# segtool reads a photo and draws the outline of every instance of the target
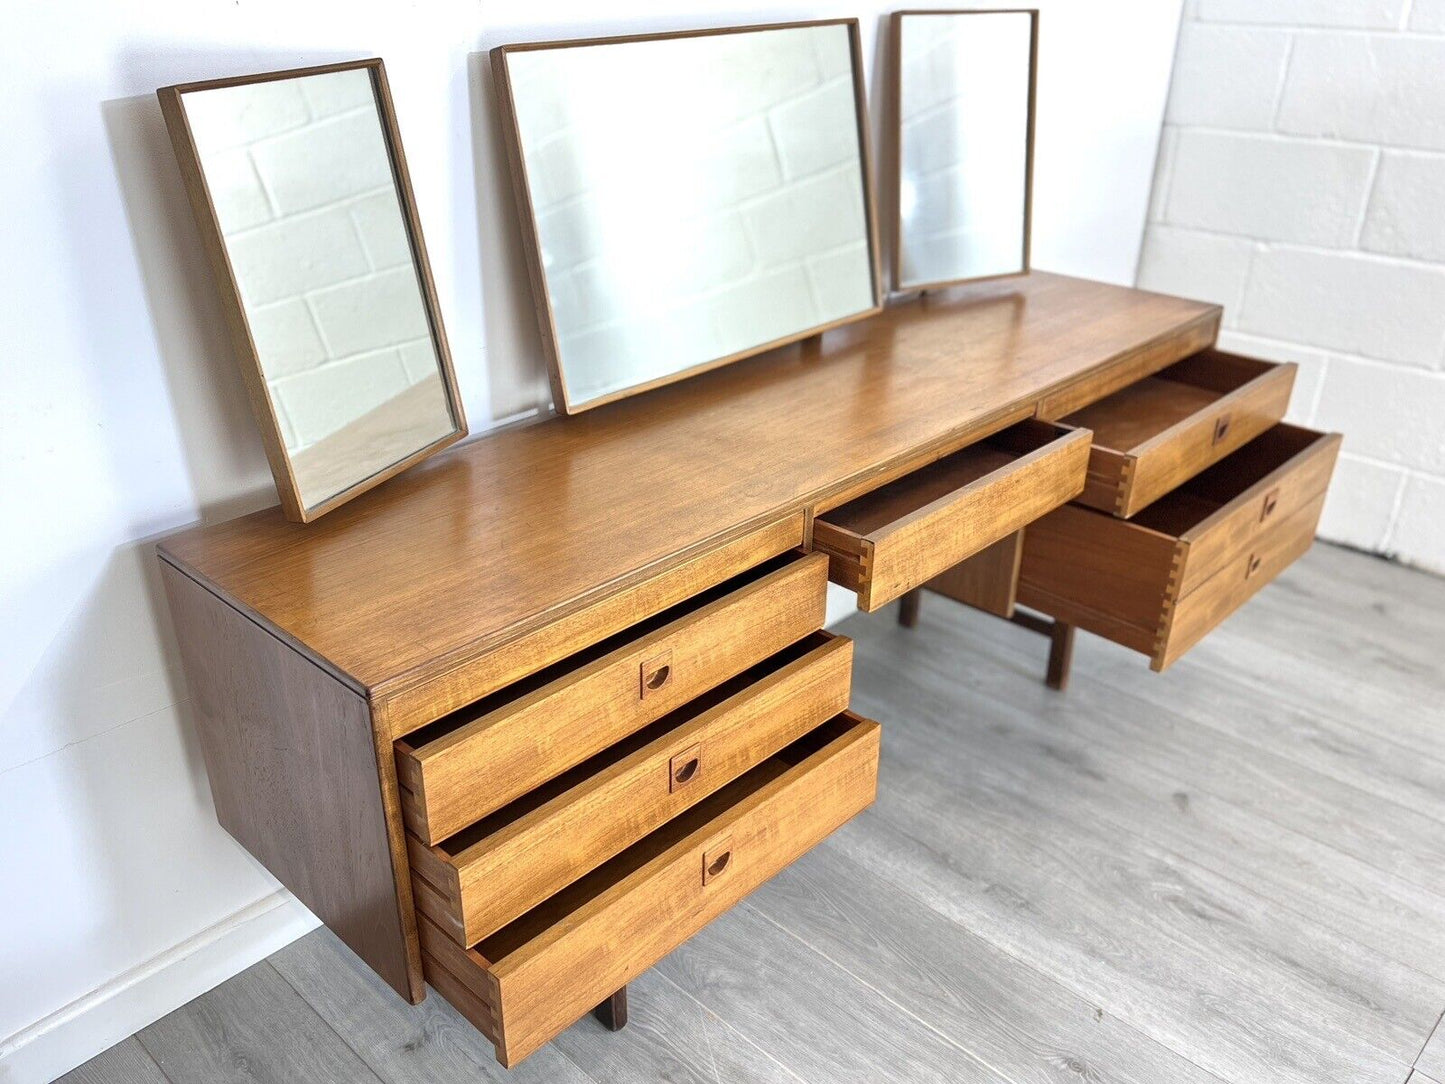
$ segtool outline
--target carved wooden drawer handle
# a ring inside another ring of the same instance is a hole
[[[1213,436],[1213,444],[1217,445],[1225,439],[1229,433],[1231,422],[1231,414],[1225,414],[1216,419]]]
[[[673,676],[673,669],[671,663],[671,651],[670,649],[642,663],[640,669],[640,695],[644,700],[652,693],[660,691],[669,685]]]
[[[730,837],[703,851],[703,866],[702,881],[705,886],[722,877],[732,866],[732,843]]]
[[[1248,562],[1245,575],[1246,580],[1250,578],[1257,573],[1262,563],[1262,559],[1260,555],[1256,553],[1251,555]]]
[[[1271,516],[1277,508],[1281,490],[1277,487],[1264,495],[1260,519],[1261,523]]]
[[[671,757],[669,765],[669,792],[675,792],[692,783],[701,775],[701,746],[696,744]]]

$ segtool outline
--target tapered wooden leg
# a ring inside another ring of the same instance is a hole
[[[1055,620],[1049,632],[1050,644],[1046,681],[1047,687],[1063,692],[1067,686],[1071,668],[1074,643],[1075,627]]]
[[[627,986],[623,986],[608,998],[594,1008],[593,1015],[610,1031],[619,1031],[627,1025],[628,1015]]]
[[[916,627],[919,617],[921,605],[921,589],[916,588],[903,595],[900,600],[899,624],[907,629]]]

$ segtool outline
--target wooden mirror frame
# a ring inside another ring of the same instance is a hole
[[[468,430],[441,315],[383,62],[379,57],[361,60],[159,87],[157,94],[206,254],[219,290],[229,332],[285,515],[291,521],[308,523],[466,437]],[[452,432],[309,507],[304,504],[284,439],[197,148],[181,98],[189,93],[339,72],[362,69],[370,73],[399,202],[411,247],[413,261],[454,427]]]
[[[891,12],[889,53],[892,70],[889,85],[891,96],[888,148],[891,161],[890,222],[891,237],[890,272],[891,290],[896,293],[919,293],[955,285],[1016,277],[1028,274],[1031,269],[1031,237],[1033,218],[1033,186],[1037,89],[1039,9],[1005,8],[1001,9],[908,9]],[[1020,270],[991,275],[918,283],[902,284],[903,242],[901,195],[902,171],[902,19],[913,16],[996,15],[1000,14],[1025,14],[1031,16],[1029,82],[1026,135],[1022,263]]]
[[[886,289],[883,279],[865,73],[858,18],[834,18],[588,38],[505,44],[492,49],[490,54],[512,184],[520,218],[524,248],[556,410],[563,415],[576,414],[796,342],[821,335],[825,331],[877,315],[883,308]],[[873,303],[860,312],[796,332],[580,403],[574,403],[569,396],[561,363],[556,324],[541,257],[541,246],[507,61],[510,55],[518,52],[815,27],[846,26],[850,44],[860,165]]]

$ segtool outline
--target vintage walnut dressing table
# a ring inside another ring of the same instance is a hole
[[[220,822],[405,998],[419,1002],[428,982],[492,1039],[504,1064],[515,1064],[596,1005],[621,1026],[628,982],[873,800],[880,726],[848,713],[851,643],[822,630],[826,579],[854,588],[868,611],[926,585],[1006,615],[1016,603],[1148,653],[1157,669],[1170,663],[1310,545],[1339,440],[1281,424],[1294,369],[1216,353],[1217,306],[1036,272],[896,305],[871,320],[634,398],[460,445],[308,526],[287,522],[278,508],[180,534],[159,549]]]

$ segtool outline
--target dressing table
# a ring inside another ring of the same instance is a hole
[[[428,983],[495,1042],[500,1061],[512,1066],[592,1008],[620,1027],[628,982],[870,803],[875,789],[880,726],[847,712],[852,644],[822,630],[826,579],[854,588],[865,611],[927,586],[1007,616],[1018,605],[1125,643],[1165,667],[1301,553],[1310,543],[1339,439],[1280,424],[1294,369],[1214,353],[1217,306],[1038,272],[898,303],[872,319],[570,418],[554,418],[456,446],[307,526],[287,521],[278,508],[183,532],[158,548],[220,822],[403,997],[420,1002]]]

